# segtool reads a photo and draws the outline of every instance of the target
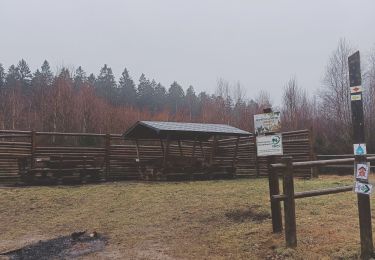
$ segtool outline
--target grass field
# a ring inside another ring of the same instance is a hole
[[[268,185],[266,179],[239,179],[214,181],[145,183],[129,182],[108,183],[95,185],[15,188],[0,188],[0,252],[15,249],[31,243],[63,235],[67,235],[76,230],[94,230],[108,237],[109,242],[104,251],[83,257],[87,259],[268,259],[350,259],[357,258],[359,251],[359,233],[356,195],[351,192],[296,200],[298,246],[296,250],[286,249],[283,234],[272,234],[269,204]],[[352,177],[325,177],[313,180],[296,180],[295,186],[297,191],[352,184]]]

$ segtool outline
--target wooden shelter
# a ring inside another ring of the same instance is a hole
[[[182,175],[191,177],[197,174],[201,176],[211,177],[220,171],[230,176],[235,174],[236,167],[235,162],[237,157],[238,145],[240,137],[249,137],[251,133],[228,125],[218,124],[185,123],[177,122],[139,121],[126,131],[123,135],[125,139],[134,141],[136,146],[138,170],[141,175],[144,179],[165,179],[171,176]],[[236,137],[236,144],[233,151],[230,155],[231,164],[226,163],[226,167],[220,167],[220,164],[213,160],[218,146],[218,140],[224,137]],[[141,154],[145,150],[152,155],[150,159],[141,158]],[[159,143],[161,149],[155,149],[155,143]]]

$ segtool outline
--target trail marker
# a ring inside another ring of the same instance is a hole
[[[355,164],[355,178],[358,180],[368,182],[369,173],[370,167],[370,162],[360,162]]]
[[[350,93],[353,94],[359,93],[362,92],[362,86],[353,86],[355,87],[350,87]]]
[[[373,186],[371,184],[359,182],[355,182],[354,189],[355,192],[359,194],[362,194],[367,195],[371,194]]]
[[[354,155],[365,155],[367,154],[367,150],[366,145],[365,143],[362,143],[358,144],[353,144]]]

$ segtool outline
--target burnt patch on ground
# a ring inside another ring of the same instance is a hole
[[[36,243],[8,252],[1,254],[4,256],[8,256],[9,259],[16,260],[20,259],[25,260],[32,260],[36,259],[40,260],[55,259],[70,259],[90,254],[96,252],[102,251],[105,247],[107,243],[107,239],[103,236],[97,234],[94,236],[86,234],[81,234],[77,237],[73,236],[74,232],[72,235],[64,236],[49,240],[45,241],[40,241]]]
[[[271,218],[271,216],[268,211],[261,210],[259,206],[251,206],[247,208],[235,209],[231,210],[226,213],[225,214],[226,217],[231,220],[236,222],[240,222],[251,221],[260,222]]]

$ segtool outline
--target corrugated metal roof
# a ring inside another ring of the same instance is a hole
[[[152,121],[139,121],[132,127],[125,132],[124,137],[127,138],[147,138],[164,137],[168,135],[180,139],[196,137],[206,139],[213,135],[222,135],[243,136],[247,136],[252,134],[248,132],[229,125],[221,124],[214,124],[192,123],[174,122]]]
[[[214,124],[192,123],[173,122],[151,121],[139,121],[143,124],[159,130],[168,131],[183,131],[202,132],[223,133],[240,134],[249,135],[250,133],[237,128],[233,127],[229,125],[219,124]]]

